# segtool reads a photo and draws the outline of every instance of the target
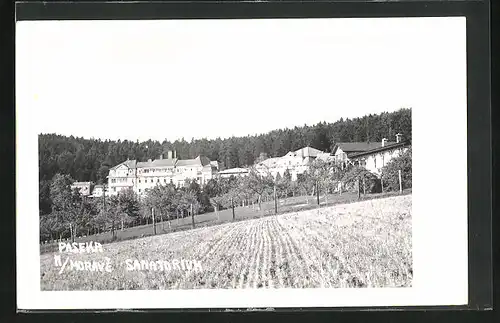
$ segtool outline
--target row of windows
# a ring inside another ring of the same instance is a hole
[[[150,173],[157,172],[165,172],[167,171],[172,172],[172,168],[170,166],[169,168],[163,169],[158,168],[154,169],[155,168],[151,169],[145,169],[141,171],[144,173],[148,173],[152,172]]]
[[[139,172],[145,173],[164,172],[175,172],[192,171],[197,169],[199,168],[178,168],[172,169],[172,167],[167,167],[169,168],[158,168],[144,169],[141,171]]]
[[[149,180],[150,183],[154,183],[154,179],[152,178],[150,179],[146,179],[142,180],[140,179],[139,178],[138,183],[148,183]],[[167,178],[163,178],[163,182],[166,183],[167,183]],[[156,178],[156,182],[160,182],[160,179],[158,178]],[[171,178],[170,181],[171,184],[173,182]]]
[[[184,185],[185,183],[182,181],[177,181],[176,184],[177,187],[180,187]],[[138,189],[138,190],[139,193],[143,192],[143,190],[142,189]],[[144,193],[147,189],[147,188],[145,190],[144,188]],[[173,184],[172,181],[171,183]],[[199,178],[198,180],[200,180]]]
[[[168,182],[173,183],[173,181],[170,177],[170,179],[164,178],[163,179],[157,178],[152,178],[148,179],[138,179],[138,183],[140,184],[143,183],[147,184],[148,183],[159,183],[161,182],[166,183]],[[124,178],[113,178],[112,180],[111,178],[111,183],[126,183],[128,179]],[[201,176],[198,176],[197,180],[201,180]],[[135,182],[136,181],[132,180],[132,184],[135,184]],[[198,174],[201,175],[201,174],[202,173]]]
[[[112,180],[111,178],[111,183],[123,183],[127,182],[127,178],[113,178]]]
[[[170,182],[168,183],[173,183],[173,180],[171,179],[167,180],[167,178],[163,178],[163,182],[160,178],[153,179],[153,178],[149,179],[145,179],[143,180],[139,179],[138,182],[139,184],[143,183],[147,184],[148,183],[159,183],[161,182],[165,183]],[[199,177],[195,179],[201,182],[201,177]]]

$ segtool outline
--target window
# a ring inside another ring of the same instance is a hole
[[[165,177],[164,179],[164,183],[168,182],[167,181]]]
[[[153,179],[151,179],[151,183],[153,183]]]
[[[141,189],[138,190],[140,194],[141,190]]]
[[[141,183],[141,180],[139,178],[138,182]]]
[[[157,182],[160,182],[160,180],[161,179],[157,178]]]
[[[113,187],[113,191],[116,192],[116,187]]]

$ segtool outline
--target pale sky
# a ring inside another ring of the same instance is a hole
[[[16,109],[29,109],[30,124],[40,132],[108,139],[148,140],[207,138],[251,135],[286,127],[309,125],[322,121],[333,122],[341,118],[354,117],[411,107],[415,110],[429,102],[439,86],[453,79],[464,57],[463,18],[375,18],[369,19],[206,20],[136,21],[56,21],[18,22],[16,26]]]

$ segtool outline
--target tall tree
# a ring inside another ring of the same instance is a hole
[[[333,176],[333,172],[332,165],[320,159],[316,159],[311,165],[308,174],[313,182],[317,200],[317,204],[320,205],[320,190],[325,194],[326,203],[327,201],[328,189],[332,186]]]
[[[50,188],[50,197],[52,201],[52,210],[60,223],[64,223],[69,227],[71,240],[74,241],[76,235],[78,230],[79,217],[81,216],[82,206],[82,201],[78,190],[72,190],[71,187],[73,180],[69,175],[56,174],[53,179]]]
[[[251,166],[249,170],[249,175],[243,179],[242,183],[243,182],[247,189],[251,191],[258,196],[258,204],[259,210],[262,210],[261,205],[262,201],[262,197],[266,190],[274,187],[274,179],[272,175],[271,175],[269,171],[262,173],[261,171],[257,170],[255,166]]]

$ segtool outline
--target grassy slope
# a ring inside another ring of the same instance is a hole
[[[286,213],[290,212],[317,208],[316,197],[309,197],[301,196],[299,197],[292,197],[279,201],[278,213]],[[195,227],[199,228],[231,222],[232,220],[232,209],[225,209],[217,213],[213,212],[201,214],[195,216]],[[265,216],[274,215],[274,201],[262,203],[262,210],[260,211],[255,207],[239,207],[235,208],[235,215],[236,221],[258,218]],[[123,229],[116,232],[118,241],[133,239],[153,235],[153,226],[150,224]],[[190,217],[178,219],[173,219],[170,224],[171,226],[170,230],[167,223],[157,223],[157,234],[163,234],[192,229],[192,221]],[[358,198],[356,193],[348,192],[341,195],[336,194],[328,195],[325,201],[324,195],[320,199],[321,207],[348,203],[357,202]],[[111,232],[106,232],[101,234],[78,238],[75,242],[84,242],[91,241],[103,243],[110,243],[112,237]],[[57,250],[57,244],[52,243],[40,245],[40,253],[52,252]],[[385,193],[383,194],[377,194],[361,195],[362,199],[371,199],[394,195],[398,193]],[[412,193],[409,189],[405,194]]]
[[[411,195],[405,195],[279,215],[150,237],[104,245],[104,253],[71,255],[72,260],[101,260],[109,256],[115,269],[110,273],[67,270],[59,275],[52,254],[41,255],[41,290],[82,290],[223,288],[344,287],[387,287],[410,286],[412,278],[411,235]],[[201,261],[203,268],[202,272],[173,270],[167,271],[127,271],[123,261],[130,259],[164,260],[181,259]]]

